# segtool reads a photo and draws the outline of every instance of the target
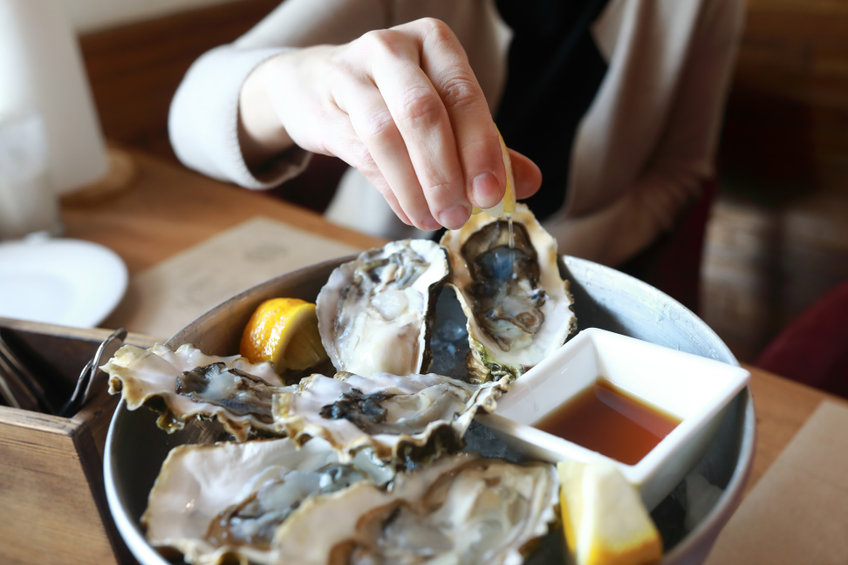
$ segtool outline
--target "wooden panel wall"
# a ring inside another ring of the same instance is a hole
[[[80,43],[102,127],[107,138],[118,143],[140,148],[168,158],[174,159],[167,137],[167,112],[170,100],[188,67],[200,54],[213,47],[233,40],[248,29],[278,4],[280,0],[243,0],[238,2],[189,11],[184,13],[82,35]]]
[[[848,3],[843,0],[748,0],[747,19],[728,105],[719,158],[723,194],[715,210],[708,235],[703,288],[706,320],[744,360],[751,360],[772,337],[821,294],[848,277]]]
[[[748,0],[747,20],[729,103],[721,154],[724,175],[770,191],[776,187],[793,194],[802,187],[809,191],[817,188],[848,192],[848,83],[848,3],[843,0]]]

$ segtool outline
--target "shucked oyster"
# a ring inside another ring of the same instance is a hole
[[[302,380],[295,390],[284,392],[274,397],[274,416],[294,441],[301,443],[312,437],[323,437],[339,451],[341,460],[346,460],[360,449],[369,448],[382,460],[393,460],[401,465],[424,460],[446,449],[462,445],[462,438],[478,410],[492,412],[500,395],[506,390],[506,380],[478,385],[435,374],[416,374],[403,376],[381,373],[366,377],[342,371],[333,378],[315,374]]]
[[[121,393],[129,409],[134,410],[143,405],[154,405],[161,414],[156,424],[169,432],[183,427],[185,422],[196,417],[216,418],[228,432],[240,440],[245,440],[251,432],[260,431],[267,434],[282,435],[271,414],[272,395],[287,389],[269,363],[254,364],[237,355],[227,357],[206,355],[194,346],[184,344],[175,351],[159,343],[146,349],[127,344],[122,346],[102,368],[109,376],[109,393],[114,394]]]
[[[340,490],[360,481],[383,484],[394,476],[389,470],[376,464],[363,454],[350,463],[341,463],[327,442],[317,439],[299,449],[287,439],[219,443],[211,445],[184,445],[172,449],[163,465],[148,499],[148,506],[141,519],[150,543],[160,549],[170,548],[180,551],[187,562],[208,564],[226,562],[272,563],[277,559],[271,544],[276,530],[307,498]]]
[[[280,563],[297,563],[301,565],[344,563],[352,565],[442,563],[470,565],[519,564],[523,562],[523,551],[528,543],[544,535],[555,516],[558,488],[555,467],[545,463],[517,464],[498,459],[482,458],[466,453],[447,457],[409,473],[400,474],[387,490],[364,482],[334,493],[310,499],[278,529],[273,543]]]
[[[343,264],[333,271],[317,297],[316,305],[322,342],[336,369],[364,375],[380,372],[402,375],[427,371],[430,360],[428,344],[434,292],[450,272],[445,250],[433,241],[420,239],[394,241],[381,248],[363,252],[356,259]]]
[[[555,240],[545,231],[525,205],[517,203],[512,218],[512,230],[507,219],[481,214],[474,215],[461,229],[446,232],[440,242],[448,249],[452,272],[450,282],[466,315],[470,353],[467,363],[472,380],[487,380],[504,376],[517,377],[543,359],[563,343],[576,324],[567,281],[561,277]]]

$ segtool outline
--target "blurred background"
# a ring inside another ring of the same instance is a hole
[[[848,25],[848,3],[843,0],[748,0],[746,25],[730,95],[718,159],[719,195],[709,223],[702,276],[701,316],[721,336],[741,361],[752,362],[767,343],[814,301],[848,277]],[[84,61],[105,138],[112,144],[139,149],[176,162],[168,142],[166,124],[168,104],[183,73],[198,55],[215,45],[235,39],[279,3],[274,0],[65,0],[73,29],[79,35]],[[327,196],[291,188],[291,199],[320,210]]]

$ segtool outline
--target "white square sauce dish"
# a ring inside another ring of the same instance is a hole
[[[749,383],[750,373],[743,368],[597,328],[589,328],[578,333],[551,356],[517,379],[508,393],[500,398],[495,414],[478,415],[478,419],[512,448],[530,457],[556,462],[565,459],[590,460],[594,458],[609,458],[618,465],[627,479],[638,488],[647,508],[652,509],[682,480],[703,454],[716,432],[729,403]]]

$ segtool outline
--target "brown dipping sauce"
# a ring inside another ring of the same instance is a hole
[[[593,385],[585,389],[534,425],[534,427],[563,438],[629,465],[637,463],[680,423],[679,419],[642,402],[603,379],[598,379]]]

